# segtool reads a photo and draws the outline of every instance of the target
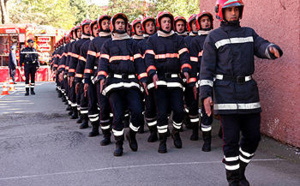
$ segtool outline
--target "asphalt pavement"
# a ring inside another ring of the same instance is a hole
[[[132,152],[126,140],[124,144],[124,153],[122,157],[113,157],[114,144],[102,148],[99,143],[103,135],[91,138],[87,136],[91,129],[79,129],[79,125],[69,118],[65,110],[66,106],[57,96],[54,82],[36,82],[36,95],[24,96],[24,83],[18,83],[15,91],[6,96],[0,96],[0,186],[69,186],[136,185],[148,185],[152,186],[179,185],[217,186],[227,185],[224,166],[221,162],[223,156],[222,149],[222,140],[216,136],[219,126],[218,121],[214,121],[213,129],[212,152],[201,152],[202,141],[189,141],[191,131],[186,129],[181,134],[183,142],[183,149],[175,149],[171,137],[167,141],[168,153],[162,154],[157,153],[158,142],[148,144],[147,139],[149,133],[146,126],[146,133],[137,135],[139,147],[138,152]],[[267,137],[263,137],[255,156],[245,172],[252,186],[283,186],[300,185],[300,152],[298,148],[282,144]]]

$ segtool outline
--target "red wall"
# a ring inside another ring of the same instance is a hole
[[[260,93],[260,97],[263,111],[262,118],[261,132],[282,142],[290,144],[294,146],[300,147],[300,59],[300,19],[299,21],[300,9],[299,0],[242,0],[245,4],[243,18],[240,25],[254,28],[259,35],[268,40],[275,43],[281,47],[284,53],[281,59],[273,60],[266,60],[256,59],[256,71],[254,77],[258,83]],[[204,10],[214,13],[215,0],[200,0],[200,5],[201,11]],[[219,20],[215,20],[215,28],[219,27]]]

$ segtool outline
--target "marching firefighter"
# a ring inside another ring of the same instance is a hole
[[[200,95],[208,116],[212,115],[211,106],[213,105],[215,114],[219,114],[223,129],[223,139],[224,143],[223,147],[224,155],[223,162],[225,165],[227,181],[231,185],[241,185],[246,186],[250,184],[245,177],[245,171],[246,167],[255,153],[261,138],[260,131],[261,108],[257,84],[252,76],[254,72],[254,55],[261,58],[270,59],[275,59],[280,57],[283,53],[281,49],[276,45],[258,36],[252,28],[240,26],[240,20],[243,14],[244,4],[241,0],[232,1],[224,0],[217,0],[216,7],[216,16],[221,22],[220,28],[211,31],[204,43],[200,72]],[[242,135],[240,140],[240,131]]]
[[[100,92],[108,96],[113,113],[113,129],[112,129],[116,142],[116,148],[114,152],[114,156],[122,156],[123,152],[124,130],[124,125],[123,120],[125,108],[124,107],[126,106],[130,112],[131,117],[131,121],[129,126],[130,130],[126,135],[127,140],[129,141],[129,145],[132,151],[138,151],[138,145],[136,139],[136,134],[143,120],[143,113],[142,115],[143,108],[139,81],[141,82],[147,92],[146,86],[147,74],[145,71],[145,66],[142,60],[142,57],[138,49],[137,43],[127,35],[126,30],[128,22],[126,14],[118,13],[111,18],[111,24],[112,38],[104,43],[101,50],[100,62],[98,66],[98,75],[100,79]]]
[[[131,26],[132,24],[132,32],[133,36],[132,37],[134,40],[138,42],[143,40],[143,33],[141,24],[141,20],[140,19],[136,19],[132,22]]]
[[[198,78],[197,74],[200,70],[201,60],[203,52],[203,45],[206,38],[209,33],[213,28],[213,15],[208,12],[204,11],[196,16],[196,24],[197,28],[199,31],[199,35],[194,38],[191,43],[190,50],[190,59],[193,71],[192,75],[190,75],[194,78]],[[212,128],[211,125],[213,121],[213,118],[211,114],[211,116],[207,116],[203,104],[200,105],[202,105],[201,110],[201,129],[204,142],[203,146],[202,147],[202,151],[207,152],[211,151],[211,132]],[[193,127],[193,134],[192,136],[196,134],[198,135],[198,123],[196,128],[196,126]]]
[[[77,41],[81,44],[80,46],[78,60],[76,68],[75,79],[74,79],[76,84],[75,87],[76,99],[78,107],[80,111],[80,115],[82,119],[83,122],[81,124],[79,128],[82,129],[88,128],[88,120],[89,122],[88,113],[88,99],[87,94],[84,93],[84,86],[83,77],[86,61],[87,54],[89,45],[91,41],[90,38],[91,38],[90,33],[90,25],[92,21],[88,19],[84,20],[81,24],[81,28],[82,34],[81,40]],[[93,122],[92,125],[93,131],[92,135],[90,132],[89,136],[91,137],[99,135],[99,131],[98,130],[99,124]]]
[[[67,59],[67,63],[69,67],[68,73],[69,79],[69,87],[70,87],[69,91],[71,104],[73,112],[72,113],[71,119],[77,119],[78,117],[78,109],[81,106],[77,105],[75,87],[75,83],[74,78],[78,61],[78,59],[80,52],[80,48],[82,44],[87,40],[85,39],[81,39],[82,33],[80,25],[79,25],[74,28],[74,33],[76,36],[76,40],[72,46],[71,53],[70,51],[69,57],[71,57]]]
[[[181,36],[184,37],[186,37],[188,35],[187,28],[187,23],[186,19],[182,16],[176,16],[174,20],[174,24],[175,28],[174,27],[175,33],[176,33]]]
[[[29,94],[29,86],[30,88],[31,95],[35,95],[34,89],[35,83],[35,74],[40,65],[38,58],[38,53],[36,49],[34,47],[33,49],[34,42],[31,38],[27,40],[28,46],[21,51],[20,56],[20,66],[22,69],[22,64],[24,63],[25,76],[26,78],[25,85],[25,89],[26,91],[25,96],[28,96]],[[30,86],[29,83],[29,77],[31,80]]]
[[[173,28],[174,19],[172,14],[164,10],[163,12],[159,13],[156,20],[157,28],[159,29],[156,34],[155,34],[148,39],[145,55],[145,61],[149,78],[152,82],[148,85],[148,89],[154,89],[155,100],[157,111],[157,125],[160,141],[158,153],[167,153],[167,148],[166,144],[168,127],[168,113],[170,107],[173,112],[173,128],[172,135],[174,142],[175,148],[182,148],[182,142],[179,133],[182,127],[182,123],[184,114],[183,109],[183,82],[181,77],[184,76],[188,81],[191,68],[189,61],[189,53],[184,42],[184,38],[174,33]]]
[[[146,92],[144,95],[145,99],[145,119],[147,124],[149,128],[150,134],[147,141],[150,142],[154,142],[158,140],[157,133],[157,126],[156,109],[154,95],[153,89],[149,90],[149,94],[147,96]],[[149,37],[155,34],[156,33],[155,20],[153,17],[145,17],[142,21],[141,23],[144,39],[138,43],[142,56],[143,54],[143,60],[145,63],[144,59],[144,55],[146,50],[146,42],[148,41]]]
[[[111,143],[111,122],[110,115],[111,111],[109,103],[108,98],[100,93],[99,81],[97,78],[98,66],[98,62],[100,57],[100,53],[103,43],[111,38],[110,28],[109,25],[111,17],[107,15],[101,15],[97,20],[96,24],[92,23],[92,27],[91,34],[95,37],[90,43],[87,55],[87,60],[84,72],[84,82],[85,80],[84,88],[85,94],[87,94],[89,98],[89,106],[88,115],[91,122],[93,127],[92,134],[99,133],[99,123],[103,135],[103,139],[100,143],[101,146],[105,146]],[[98,108],[98,107],[100,108],[100,113]]]

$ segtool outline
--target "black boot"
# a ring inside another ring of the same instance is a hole
[[[26,91],[25,96],[29,96],[29,88],[26,88]]]
[[[92,127],[92,131],[90,132],[88,136],[90,137],[94,137],[99,135],[99,120],[96,121],[91,123]]]
[[[192,134],[190,138],[191,141],[197,141],[199,138],[199,131],[198,133],[199,129],[199,125],[198,122],[193,122],[192,125],[193,125]]]
[[[100,143],[101,146],[106,146],[110,144],[111,142],[111,138],[110,140],[111,134],[110,129],[105,129],[107,130],[102,129],[103,137],[103,139]]]
[[[130,120],[129,122],[130,119],[129,114],[125,114],[127,115],[123,118],[124,128],[129,128],[129,126]],[[125,113],[126,113],[126,112],[125,111]]]
[[[116,148],[114,152],[114,156],[122,156],[123,152],[123,147],[124,135],[120,136],[115,136],[116,146]]]
[[[64,94],[62,97],[62,102],[67,102],[67,100]]]
[[[250,185],[248,181],[245,176],[245,173],[246,167],[248,164],[242,161],[240,161],[239,177],[239,186],[248,186]]]
[[[69,104],[66,109],[66,111],[71,111],[72,109],[72,108]]]
[[[190,122],[190,119],[189,114],[185,112],[185,114],[183,122],[186,126],[187,129],[193,129],[193,124],[194,123]]]
[[[82,118],[82,123],[79,128],[82,129],[88,128],[89,127],[88,122],[88,115],[86,114],[82,114],[80,115]]]
[[[73,115],[73,108],[71,106],[71,109],[68,113],[69,116]]]
[[[167,147],[166,143],[167,139],[167,134],[165,133],[159,133],[159,137],[160,141],[158,151],[160,153],[167,153]]]
[[[62,98],[62,94],[61,90],[58,90],[58,97],[61,98]]]
[[[207,152],[211,151],[211,131],[206,131],[208,132],[202,132],[204,143],[202,147],[202,151]]]
[[[229,184],[229,186],[239,186],[239,170],[234,170],[232,171],[226,170],[226,174],[227,180]]]
[[[31,88],[31,95],[35,95],[34,88]]]
[[[223,139],[223,132],[222,127],[221,125],[218,133],[218,137],[222,139]]]
[[[148,138],[148,142],[156,142],[158,140],[157,131],[157,126],[155,125],[153,126],[149,126],[150,134],[150,136]]]
[[[79,114],[79,117],[77,121],[75,122],[79,124],[83,122],[83,115],[81,114]]]
[[[78,112],[77,107],[72,107],[73,111],[71,118],[72,119],[77,119],[78,117]]]
[[[138,145],[136,139],[136,132],[134,132],[134,131],[130,129],[128,133],[127,131],[126,138],[127,139],[129,143],[129,147],[130,147],[132,151],[137,151],[138,149]]]
[[[180,129],[173,129],[172,133],[173,143],[174,141],[174,146],[177,148],[182,148],[182,142],[180,136]]]

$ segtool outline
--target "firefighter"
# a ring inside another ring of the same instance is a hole
[[[77,105],[75,87],[75,83],[74,78],[78,61],[78,58],[80,53],[80,49],[81,45],[88,39],[81,39],[82,34],[81,27],[80,25],[77,25],[74,30],[74,34],[76,35],[76,41],[73,43],[71,51],[67,60],[67,63],[69,67],[68,73],[69,79],[70,95],[70,99],[73,112],[71,119],[77,119],[78,117],[78,109],[81,106]]]
[[[108,96],[113,113],[113,129],[112,129],[116,142],[116,148],[114,152],[114,156],[122,156],[123,152],[124,130],[124,125],[123,120],[125,108],[123,106],[127,106],[131,116],[131,121],[129,126],[130,130],[126,135],[127,140],[129,141],[129,145],[132,151],[138,151],[138,145],[136,139],[136,134],[143,120],[143,113],[142,115],[143,108],[139,80],[146,89],[147,74],[145,71],[145,66],[142,60],[142,57],[138,49],[137,43],[127,35],[126,30],[128,22],[126,14],[118,13],[111,18],[111,24],[112,38],[103,44],[101,51],[100,63],[98,67],[99,72],[98,73],[100,81],[100,91],[103,94]]]
[[[158,140],[157,133],[157,126],[156,109],[154,97],[153,88],[150,92],[149,90],[149,95],[145,94],[144,93],[145,101],[145,119],[147,124],[149,128],[150,134],[147,141],[150,142],[154,142]],[[149,37],[155,34],[156,33],[155,20],[153,17],[146,17],[142,20],[141,25],[142,28],[144,39],[138,43],[141,53],[143,56],[143,60],[145,63],[144,59],[144,55],[146,50],[146,42],[148,41]]]
[[[38,53],[36,49],[34,47],[33,49],[34,43],[35,42],[31,39],[28,39],[27,42],[28,46],[21,51],[20,58],[20,66],[22,69],[22,64],[24,63],[25,76],[26,78],[25,85],[25,89],[26,91],[25,96],[28,96],[29,94],[29,86],[31,95],[35,95],[34,89],[35,83],[35,74],[40,65],[38,58]],[[31,80],[30,86],[29,83],[29,77]]]
[[[186,105],[185,110],[185,117],[184,122],[187,128],[192,129],[193,129],[193,133],[190,139],[194,141],[198,140],[198,126],[199,120],[197,94],[196,92],[197,90],[195,86],[196,81],[196,77],[191,77],[188,82],[185,82],[184,100]],[[194,14],[193,15],[192,14],[188,20],[187,25],[187,26],[189,33],[189,35],[184,38],[184,40],[190,51],[190,47],[192,39],[196,36],[197,36],[196,17],[198,15]]]
[[[189,61],[189,53],[184,42],[184,38],[174,33],[173,28],[174,19],[172,14],[166,11],[158,13],[156,20],[157,28],[159,29],[156,34],[155,34],[148,39],[145,55],[145,61],[149,78],[152,82],[148,85],[148,89],[154,89],[155,100],[157,111],[157,127],[160,139],[160,142],[158,150],[159,153],[167,153],[167,148],[166,144],[168,127],[168,113],[170,107],[173,112],[173,128],[172,135],[174,142],[175,148],[182,148],[182,142],[179,133],[182,127],[182,122],[184,114],[183,109],[183,82],[181,77],[184,76],[188,81],[191,68]]]
[[[92,123],[98,124],[97,130],[92,131],[91,135],[94,134],[99,133],[99,123],[103,134],[103,139],[100,143],[101,146],[105,146],[111,143],[110,137],[111,135],[111,122],[110,115],[111,109],[107,97],[100,94],[99,80],[97,78],[98,67],[98,63],[100,55],[101,48],[104,42],[111,38],[110,28],[109,28],[111,16],[107,15],[101,15],[97,20],[96,25],[92,25],[91,33],[96,37],[90,43],[87,55],[87,62],[85,68],[84,75],[85,83],[84,88],[85,94],[88,94],[89,100],[89,118]],[[100,113],[98,108],[98,107],[100,108]]]
[[[67,74],[68,72],[68,67],[67,63],[68,53],[69,53],[71,49],[72,43],[74,41],[72,36],[74,27],[73,27],[67,37],[67,43],[64,50],[63,55],[60,62],[59,69],[58,74],[59,72],[59,80],[64,84],[65,90],[65,96],[67,101],[67,105],[68,105],[66,109],[67,111],[71,111],[72,110],[71,103],[69,96],[69,87]]]
[[[87,94],[84,93],[84,90],[83,77],[88,49],[90,41],[90,25],[92,21],[88,19],[85,19],[81,24],[81,30],[82,34],[81,39],[77,42],[80,44],[79,49],[79,53],[76,68],[75,79],[75,88],[77,107],[78,109],[82,118],[82,122],[79,128],[82,129],[88,128],[88,99]],[[98,128],[99,127],[94,125],[96,124],[94,122],[92,127],[94,128]],[[99,131],[97,134],[94,135],[99,135]]]
[[[217,0],[216,7],[216,16],[221,22],[220,28],[211,31],[207,37],[204,43],[200,72],[200,95],[203,102],[208,117],[212,115],[211,106],[213,105],[215,114],[219,114],[223,129],[223,139],[224,143],[223,147],[224,155],[223,162],[225,165],[226,175],[229,185],[250,185],[245,176],[245,171],[246,167],[255,153],[261,138],[260,129],[260,118],[261,107],[259,97],[257,84],[252,76],[254,72],[254,55],[261,58],[270,59],[275,59],[280,57],[283,53],[279,46],[269,42],[256,34],[252,28],[240,26],[240,20],[243,14],[244,4],[241,0],[233,1],[221,0]],[[240,131],[243,136],[240,138]]]
[[[175,28],[174,29],[177,34],[183,37],[186,37],[188,35],[187,28],[187,23],[186,19],[182,16],[176,16],[174,20],[174,21]]]
[[[132,22],[131,26],[132,24],[132,31],[131,31],[133,35],[132,38],[136,41],[138,42],[143,40],[143,33],[141,24],[141,20],[140,19],[136,19]]]
[[[196,24],[197,28],[199,31],[199,35],[194,38],[191,43],[190,52],[190,59],[192,66],[193,72],[191,76],[194,78],[198,78],[197,74],[200,70],[201,60],[203,52],[203,45],[206,38],[209,33],[213,28],[213,17],[211,13],[204,11],[203,12],[198,14],[196,18]],[[208,117],[205,111],[203,104],[201,104],[201,116],[202,114],[201,121],[201,129],[204,143],[202,147],[202,151],[207,152],[211,151],[211,132],[212,128],[211,125],[213,121],[213,117],[211,116]],[[196,135],[197,135],[198,138],[198,123],[197,126],[193,126],[193,132],[192,137]]]

